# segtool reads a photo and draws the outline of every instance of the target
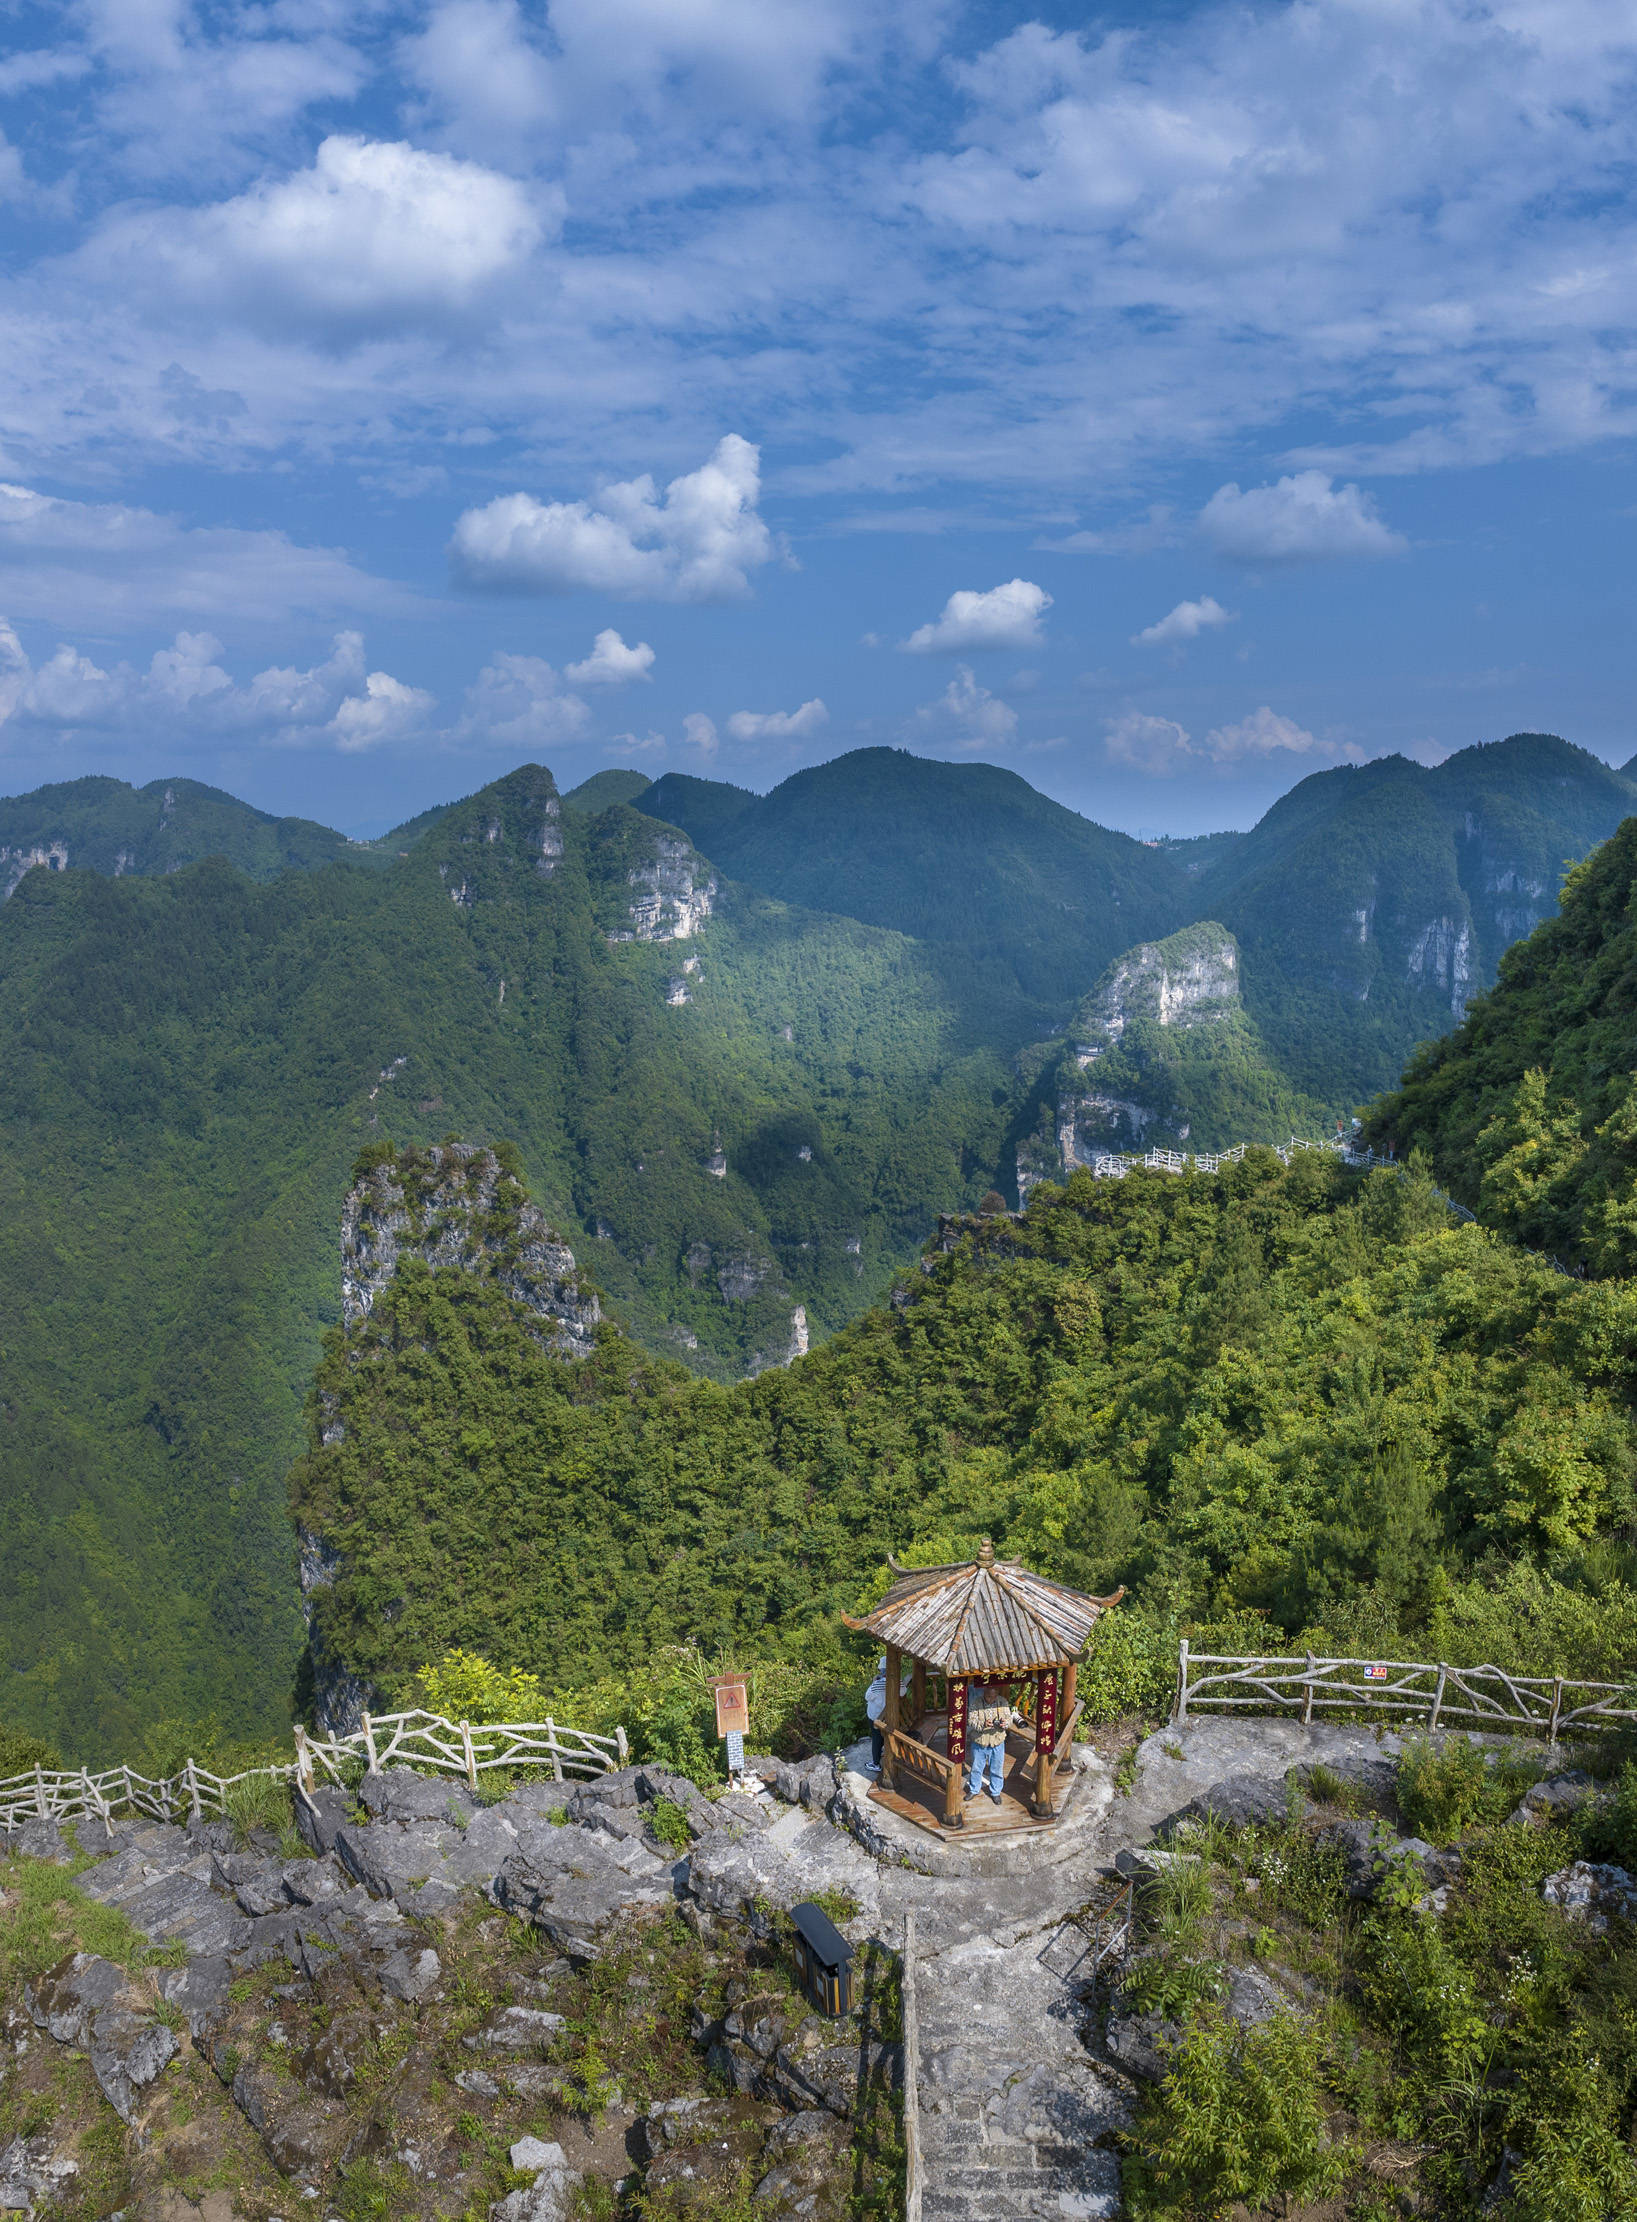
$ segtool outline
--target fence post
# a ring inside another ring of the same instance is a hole
[[[1549,1743],[1555,1747],[1558,1741],[1558,1731],[1561,1713],[1563,1678],[1558,1676],[1554,1681],[1552,1710],[1549,1734]]]
[[[560,1784],[564,1778],[561,1754],[557,1739],[557,1732],[555,1720],[548,1715],[546,1724],[548,1732],[555,1781]]]
[[[302,1792],[310,1798],[313,1788],[312,1763],[307,1741],[307,1734],[303,1725],[298,1723],[294,1729],[297,1780]]]
[[[369,1772],[373,1774],[379,1771],[371,1715],[367,1710],[361,1715],[367,1755]]]
[[[195,1822],[201,1820],[202,1814],[195,1762],[190,1755],[187,1761],[184,1776],[191,1820]]]
[[[469,1724],[463,1719],[460,1725],[467,1778],[471,1791],[475,1794],[478,1787],[475,1754]]]
[[[1444,1698],[1448,1668],[1444,1662],[1440,1662],[1434,1699],[1429,1721],[1429,1733],[1436,1731]]]
[[[1188,1685],[1189,1639],[1181,1638],[1179,1645],[1178,1692],[1173,1714],[1173,1722],[1178,1725],[1186,1723],[1188,1716]]]
[[[629,1763],[629,1749],[626,1734],[622,1726],[616,1723],[615,1736],[620,1763],[622,1767]]]
[[[1302,1715],[1302,1722],[1304,1726],[1311,1724],[1313,1703],[1313,1683],[1312,1679],[1315,1663],[1315,1656],[1309,1651],[1306,1655],[1306,1665],[1304,1681],[1304,1699]]]
[[[912,1909],[905,1913],[905,1930],[901,1970],[903,2042],[903,2079],[902,2088],[906,2153],[905,2222],[922,2222],[922,2165],[918,2112],[918,2006],[915,1969],[915,1917]]]
[[[39,1818],[44,1819],[48,1817],[48,1807],[45,1790],[43,1764],[35,1763],[36,1810]]]

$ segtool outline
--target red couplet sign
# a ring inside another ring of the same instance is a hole
[[[722,1680],[715,1687],[717,1733],[720,1738],[735,1733],[742,1735],[749,1731],[747,1686],[743,1680]]]

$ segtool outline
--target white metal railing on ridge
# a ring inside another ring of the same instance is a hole
[[[1632,1684],[1513,1674],[1491,1664],[1459,1667],[1447,1663],[1298,1656],[1192,1654],[1188,1639],[1181,1639],[1173,1721],[1184,1723],[1197,1711],[1297,1712],[1305,1725],[1319,1712],[1360,1711],[1425,1722],[1429,1731],[1455,1721],[1499,1731],[1545,1734],[1553,1744],[1567,1736],[1617,1732],[1637,1726],[1637,1691]]]
[[[311,1795],[322,1776],[344,1785],[359,1762],[371,1773],[390,1764],[462,1775],[475,1793],[481,1772],[549,1766],[556,1781],[600,1775],[628,1762],[628,1741],[622,1725],[608,1735],[568,1727],[548,1717],[544,1722],[470,1725],[420,1710],[363,1717],[359,1731],[335,1736],[314,1736],[297,1726],[294,1759],[223,1777],[189,1759],[179,1775],[153,1779],[127,1766],[98,1771],[37,1768],[0,1781],[0,1832],[32,1819],[97,1819],[108,1825],[117,1814],[143,1815],[165,1822],[226,1813],[232,1789],[251,1781],[281,1781]]]

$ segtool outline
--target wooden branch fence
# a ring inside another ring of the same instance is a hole
[[[1449,1664],[1303,1656],[1267,1657],[1193,1654],[1188,1639],[1181,1639],[1173,1722],[1182,1723],[1201,1710],[1295,1713],[1305,1725],[1318,1713],[1377,1715],[1423,1722],[1429,1731],[1455,1724],[1499,1732],[1545,1735],[1550,1742],[1637,1727],[1637,1689],[1631,1684],[1516,1675],[1490,1664],[1462,1667]]]
[[[190,1758],[178,1776],[152,1779],[126,1766],[101,1771],[36,1769],[0,1781],[0,1832],[32,1819],[95,1819],[109,1825],[116,1814],[145,1816],[162,1821],[184,1821],[227,1812],[230,1794],[238,1785],[259,1781],[285,1782],[310,1796],[322,1776],[339,1785],[391,1764],[464,1776],[474,1793],[482,1771],[546,1767],[558,1783],[572,1777],[595,1777],[626,1764],[630,1751],[623,1726],[607,1736],[547,1721],[473,1726],[422,1711],[363,1717],[359,1732],[318,1738],[296,1727],[294,1760],[221,1777]]]

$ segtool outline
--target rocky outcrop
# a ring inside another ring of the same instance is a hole
[[[1133,1018],[1147,1018],[1162,1026],[1186,1026],[1207,1023],[1240,1009],[1239,954],[1235,939],[1224,927],[1205,922],[1158,942],[1142,944],[1127,952],[1106,970],[1084,1005],[1076,1025],[1076,1056],[1085,1070],[1102,1046],[1119,1041]]]
[[[631,865],[626,879],[633,892],[629,905],[629,929],[617,929],[608,936],[612,942],[665,942],[691,939],[711,915],[719,884],[686,837],[662,831],[655,835],[650,856]]]
[[[1406,961],[1406,977],[1413,986],[1434,987],[1448,994],[1451,1013],[1457,1021],[1464,1015],[1473,976],[1473,957],[1470,921],[1441,915],[1428,923],[1412,938]]]
[[[0,902],[8,899],[25,874],[32,868],[43,867],[56,871],[68,869],[69,854],[66,844],[55,840],[48,843],[34,843],[0,848]]]
[[[343,1205],[341,1245],[343,1317],[349,1327],[366,1317],[405,1257],[418,1257],[433,1268],[454,1267],[493,1279],[511,1298],[550,1326],[549,1346],[559,1355],[578,1358],[589,1354],[601,1315],[598,1296],[581,1282],[573,1253],[491,1151],[463,1143],[385,1157],[357,1178]]]

